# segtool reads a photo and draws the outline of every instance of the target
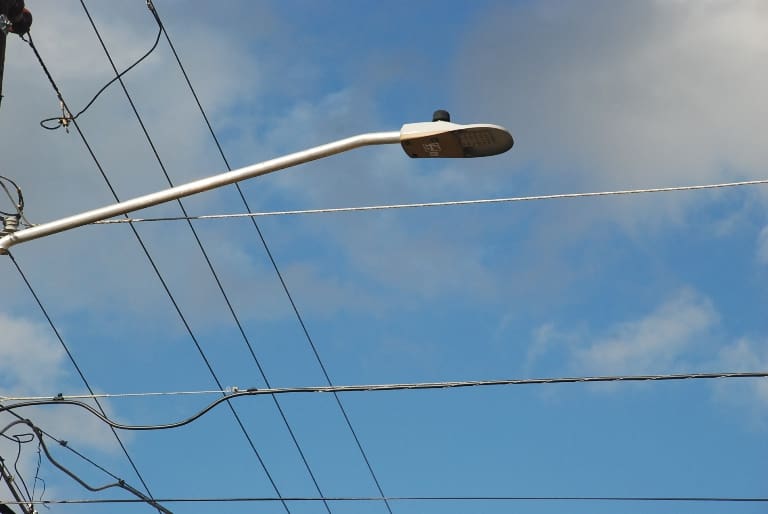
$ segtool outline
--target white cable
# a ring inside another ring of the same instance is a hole
[[[184,217],[138,218],[128,218],[98,221],[93,224],[111,224],[140,222],[190,220],[220,219],[295,215],[336,213],[415,208],[474,205],[504,203],[530,201],[596,197],[638,194],[688,191],[768,184],[768,179],[711,184],[626,190],[574,193],[483,199],[435,202],[366,206],[352,207],[262,212],[252,213],[207,215]]]
[[[171,392],[155,392],[133,393],[113,393],[91,394],[69,395],[47,396],[0,396],[0,402],[9,401],[31,401],[64,399],[71,400],[85,399],[106,398],[148,397],[153,396],[169,396],[192,395],[231,394],[242,390],[237,387],[231,387],[224,390],[181,391]]]

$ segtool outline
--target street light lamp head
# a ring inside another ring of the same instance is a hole
[[[506,152],[512,147],[514,142],[510,133],[504,128],[498,125],[484,124],[461,125],[450,122],[450,116],[447,111],[436,111],[432,122],[427,122],[407,124],[402,127],[400,133],[400,142],[406,154],[413,158],[460,158],[492,156]]]

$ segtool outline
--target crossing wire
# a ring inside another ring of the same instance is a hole
[[[192,223],[188,220],[187,224],[193,236],[207,266],[223,298],[233,320],[257,367],[259,372],[267,387],[272,387],[238,316],[208,253],[197,231]],[[154,142],[124,82],[84,0],[80,0],[80,3],[92,27],[126,97],[159,166],[169,186],[173,187],[173,182]],[[323,495],[316,477],[295,434],[279,401],[273,396],[273,401],[282,419],[318,494]],[[163,32],[163,25],[159,17],[156,13],[152,2],[148,0],[147,5],[159,27],[159,31]],[[184,203],[179,199],[177,203],[184,216],[188,216]],[[281,495],[274,481],[273,486],[278,494]],[[330,507],[325,503],[326,511],[331,514]],[[217,385],[222,388],[221,382],[216,378]],[[269,475],[265,464],[265,471]],[[259,461],[263,462],[260,456]]]
[[[284,277],[258,223],[252,218],[253,226],[283,289],[304,335],[329,386],[333,384],[307,327]],[[162,23],[156,8],[150,0],[148,4],[161,28],[190,90],[221,157],[228,170],[232,170],[231,166],[201,102],[182,63],[179,55],[165,27]],[[356,444],[371,477],[384,503],[389,514],[393,514],[391,507],[386,499],[382,488],[366,452],[339,397],[334,393],[335,401]],[[234,184],[240,198],[247,211],[252,210],[239,184]]]
[[[36,292],[19,264],[12,253],[8,252],[8,255],[26,286],[66,354],[89,393],[93,395],[94,391],[81,368],[75,359],[73,354],[70,350]],[[110,428],[120,447],[150,498],[154,498],[144,478],[119,435],[113,427]],[[99,412],[106,416],[106,412],[97,398],[92,398],[98,408]]]
[[[220,390],[223,387],[200,344],[161,272],[144,241],[133,224],[129,224],[131,230],[141,248],[186,331],[190,337],[207,368]],[[72,119],[71,122],[107,186],[115,202],[121,201],[104,168],[99,160],[76,119]],[[281,495],[274,480],[238,414],[231,403],[227,403],[239,427],[276,493]],[[25,40],[32,49],[65,112],[71,112],[57,84],[34,43],[30,32]],[[145,489],[151,498],[152,494],[138,469],[121,441],[119,442],[123,450]],[[284,510],[290,514],[287,504],[283,503]]]

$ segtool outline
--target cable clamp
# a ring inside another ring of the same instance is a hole
[[[62,100],[60,100],[60,107],[63,115],[59,119],[59,124],[64,127],[66,132],[69,133],[69,125],[73,118],[71,113],[66,106]]]

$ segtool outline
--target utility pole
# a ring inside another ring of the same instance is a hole
[[[2,92],[6,43],[8,32],[19,34],[20,36],[28,32],[32,22],[32,16],[29,10],[25,8],[24,0],[0,0],[0,105],[3,97]]]

